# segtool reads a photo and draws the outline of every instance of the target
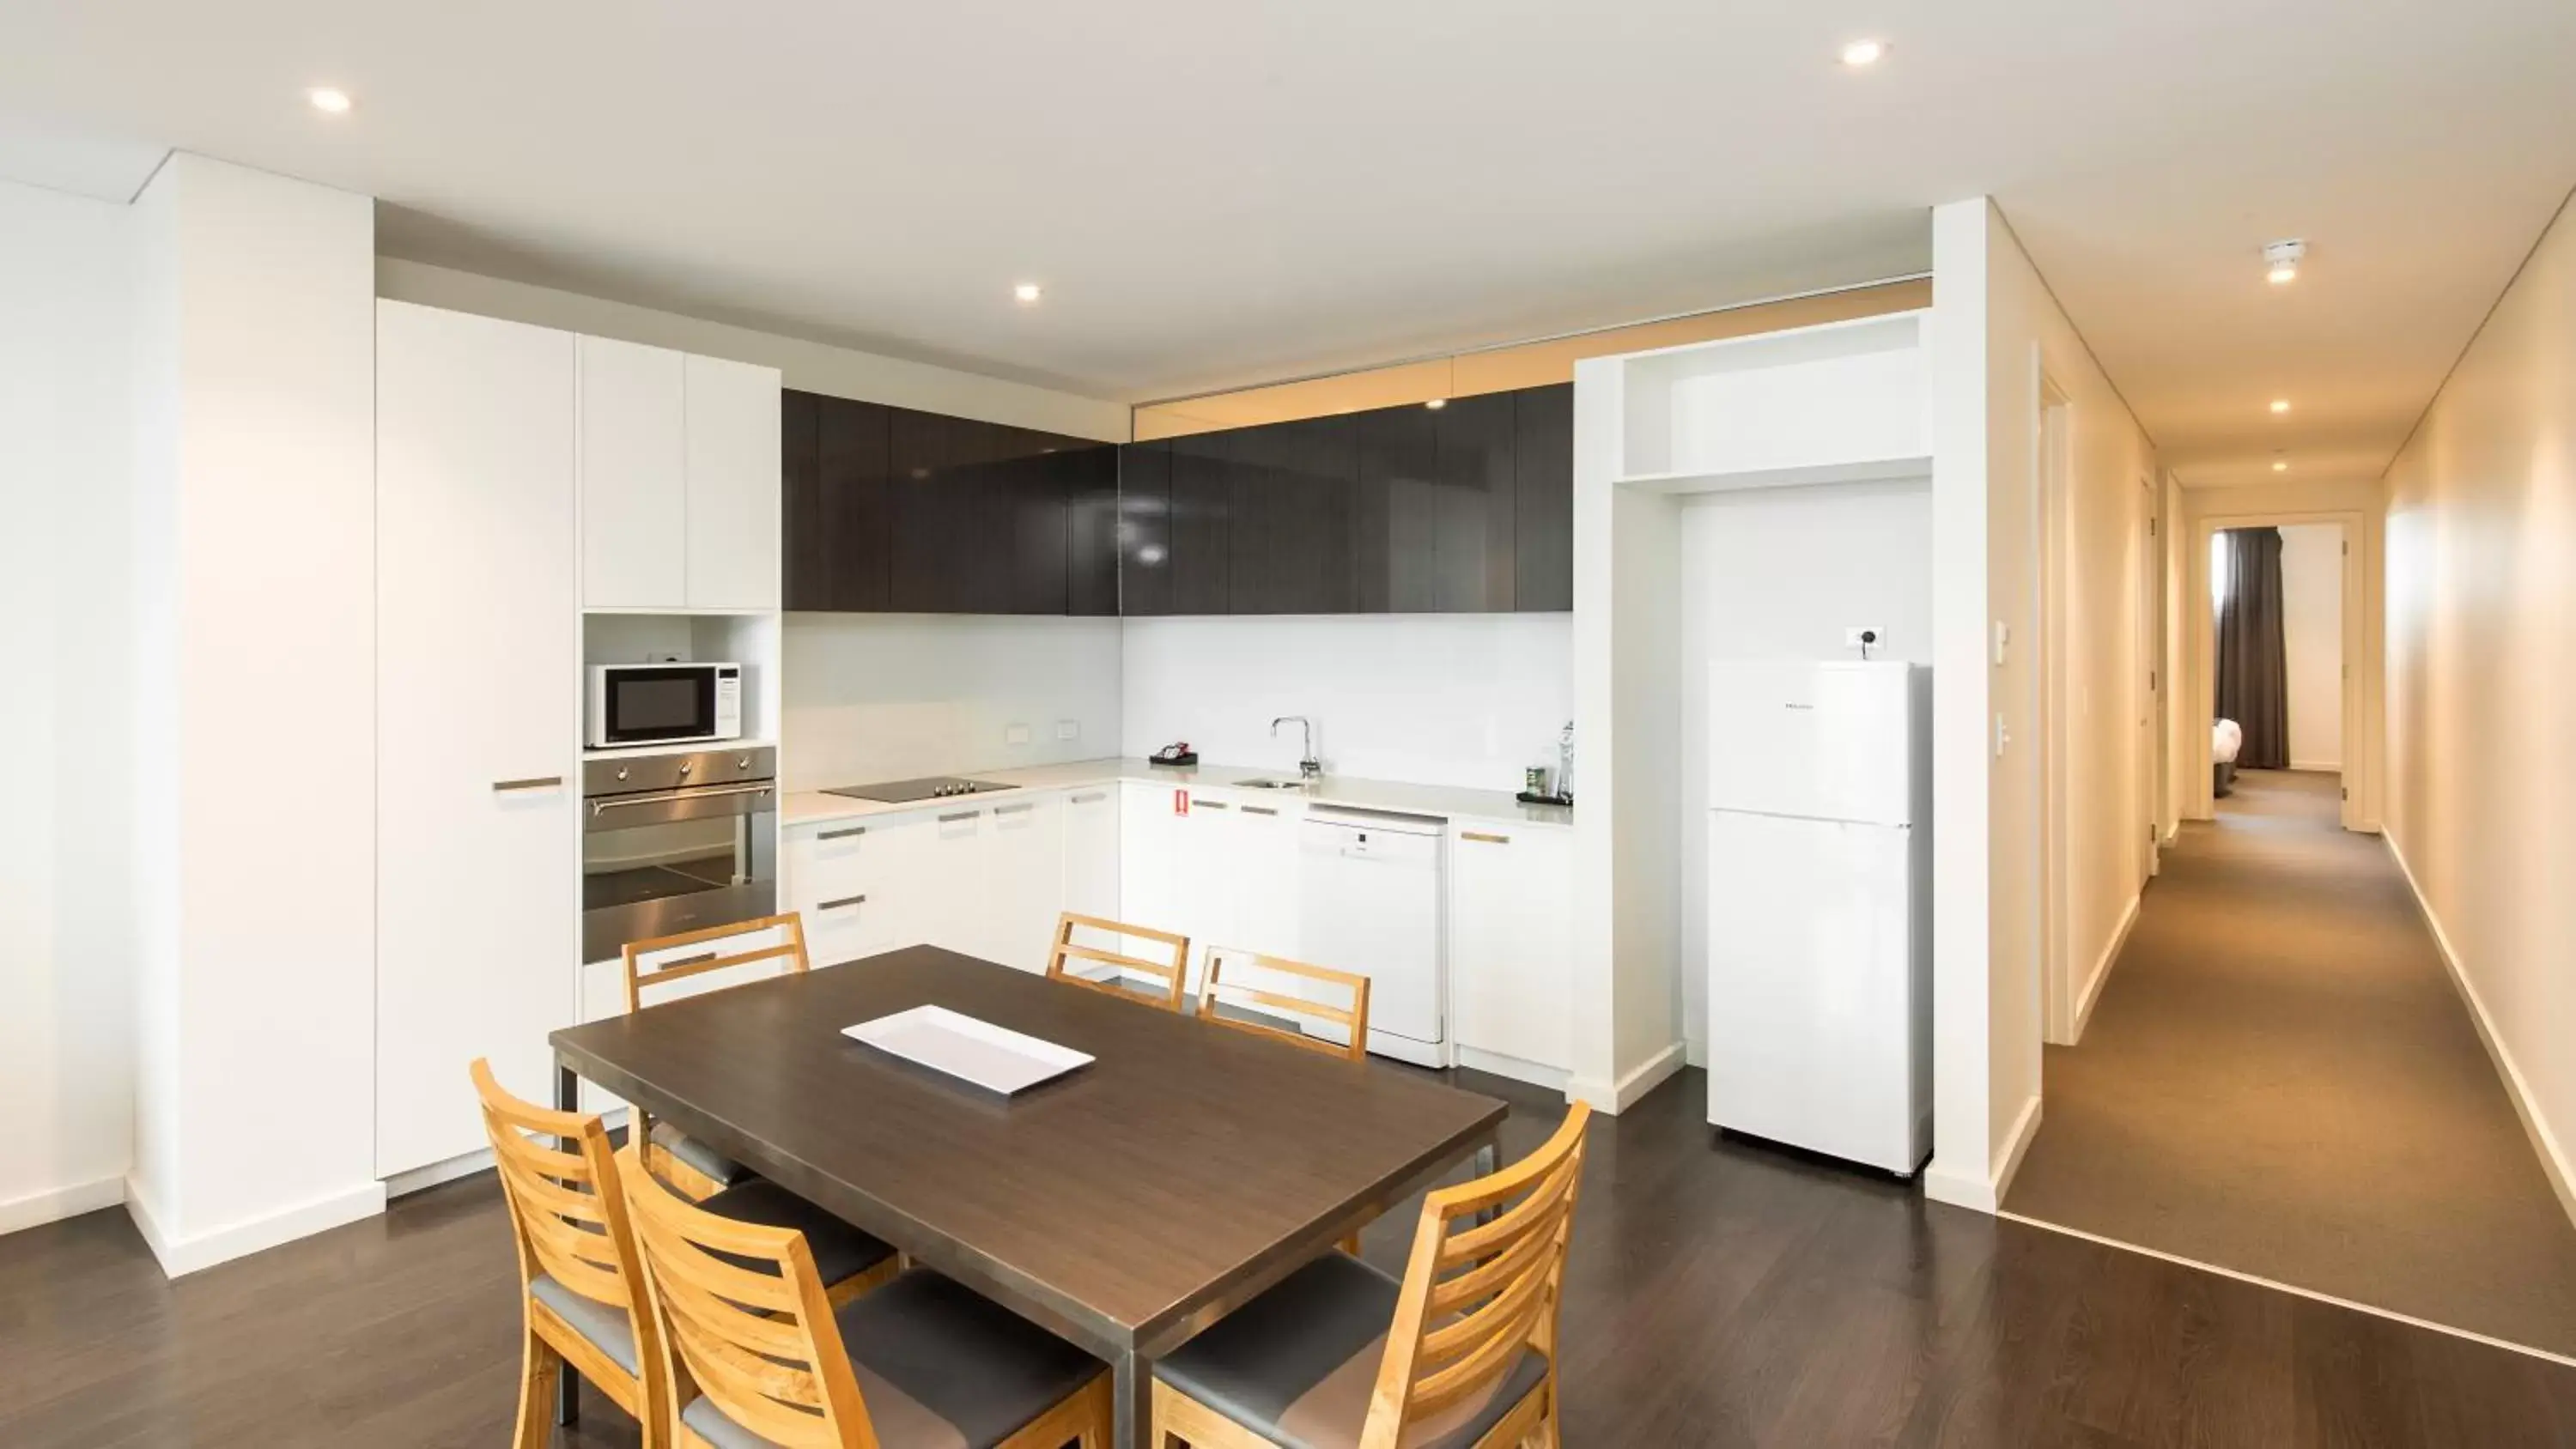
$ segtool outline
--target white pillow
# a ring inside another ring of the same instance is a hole
[[[2242,729],[2235,721],[2223,718],[2215,721],[2213,732],[2212,756],[2215,763],[2234,763],[2242,745]]]

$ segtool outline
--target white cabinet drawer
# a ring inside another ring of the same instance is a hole
[[[785,843],[786,898],[795,909],[809,909],[814,903],[860,893],[881,884],[890,873],[889,856],[902,832],[892,827],[904,817],[890,817],[885,820],[857,820],[829,823],[788,833]]]

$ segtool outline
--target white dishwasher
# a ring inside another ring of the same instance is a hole
[[[1442,854],[1444,822],[1421,817],[1319,807],[1310,809],[1301,827],[1300,957],[1314,964],[1370,977],[1370,1051],[1434,1068],[1451,1065],[1446,1032],[1447,987],[1442,932]]]

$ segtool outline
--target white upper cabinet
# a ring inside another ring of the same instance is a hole
[[[685,358],[686,604],[691,609],[772,610],[781,602],[781,374],[776,369],[694,355]]]
[[[589,608],[682,609],[689,606],[686,357],[676,351],[586,336],[579,341],[579,448],[582,512],[582,605]],[[773,462],[777,418],[772,412]]]
[[[483,1149],[486,1138],[465,1068],[487,1057],[506,1090],[536,1101],[551,1099],[550,1031],[573,1020],[580,911],[576,769],[578,707],[574,517],[574,338],[564,333],[389,301],[379,303],[377,342],[377,638],[385,666],[377,676],[378,778],[376,1171],[387,1177]],[[458,681],[474,681],[474,706],[458,707]]]
[[[780,373],[774,369],[601,338],[579,338],[580,473],[582,508],[582,605],[591,609],[757,611],[779,607],[781,514]]]

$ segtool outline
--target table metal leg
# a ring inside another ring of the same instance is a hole
[[[1112,1369],[1114,1388],[1114,1421],[1113,1442],[1117,1449],[1151,1449],[1148,1438],[1151,1426],[1150,1369],[1145,1360],[1132,1351],[1117,1355]]]
[[[1471,1174],[1478,1179],[1489,1176],[1498,1170],[1498,1147],[1494,1141],[1489,1140],[1477,1148],[1472,1159]],[[1479,1226],[1491,1221],[1499,1214],[1495,1208],[1485,1208],[1477,1211],[1471,1215],[1472,1221]]]
[[[557,1382],[555,1420],[558,1426],[571,1426],[577,1422],[580,1379],[578,1372],[568,1363],[560,1366]],[[579,1111],[579,1077],[573,1070],[559,1065],[556,1073],[555,1106],[559,1111]],[[567,1152],[578,1152],[580,1144],[575,1139],[559,1139],[559,1146]]]

